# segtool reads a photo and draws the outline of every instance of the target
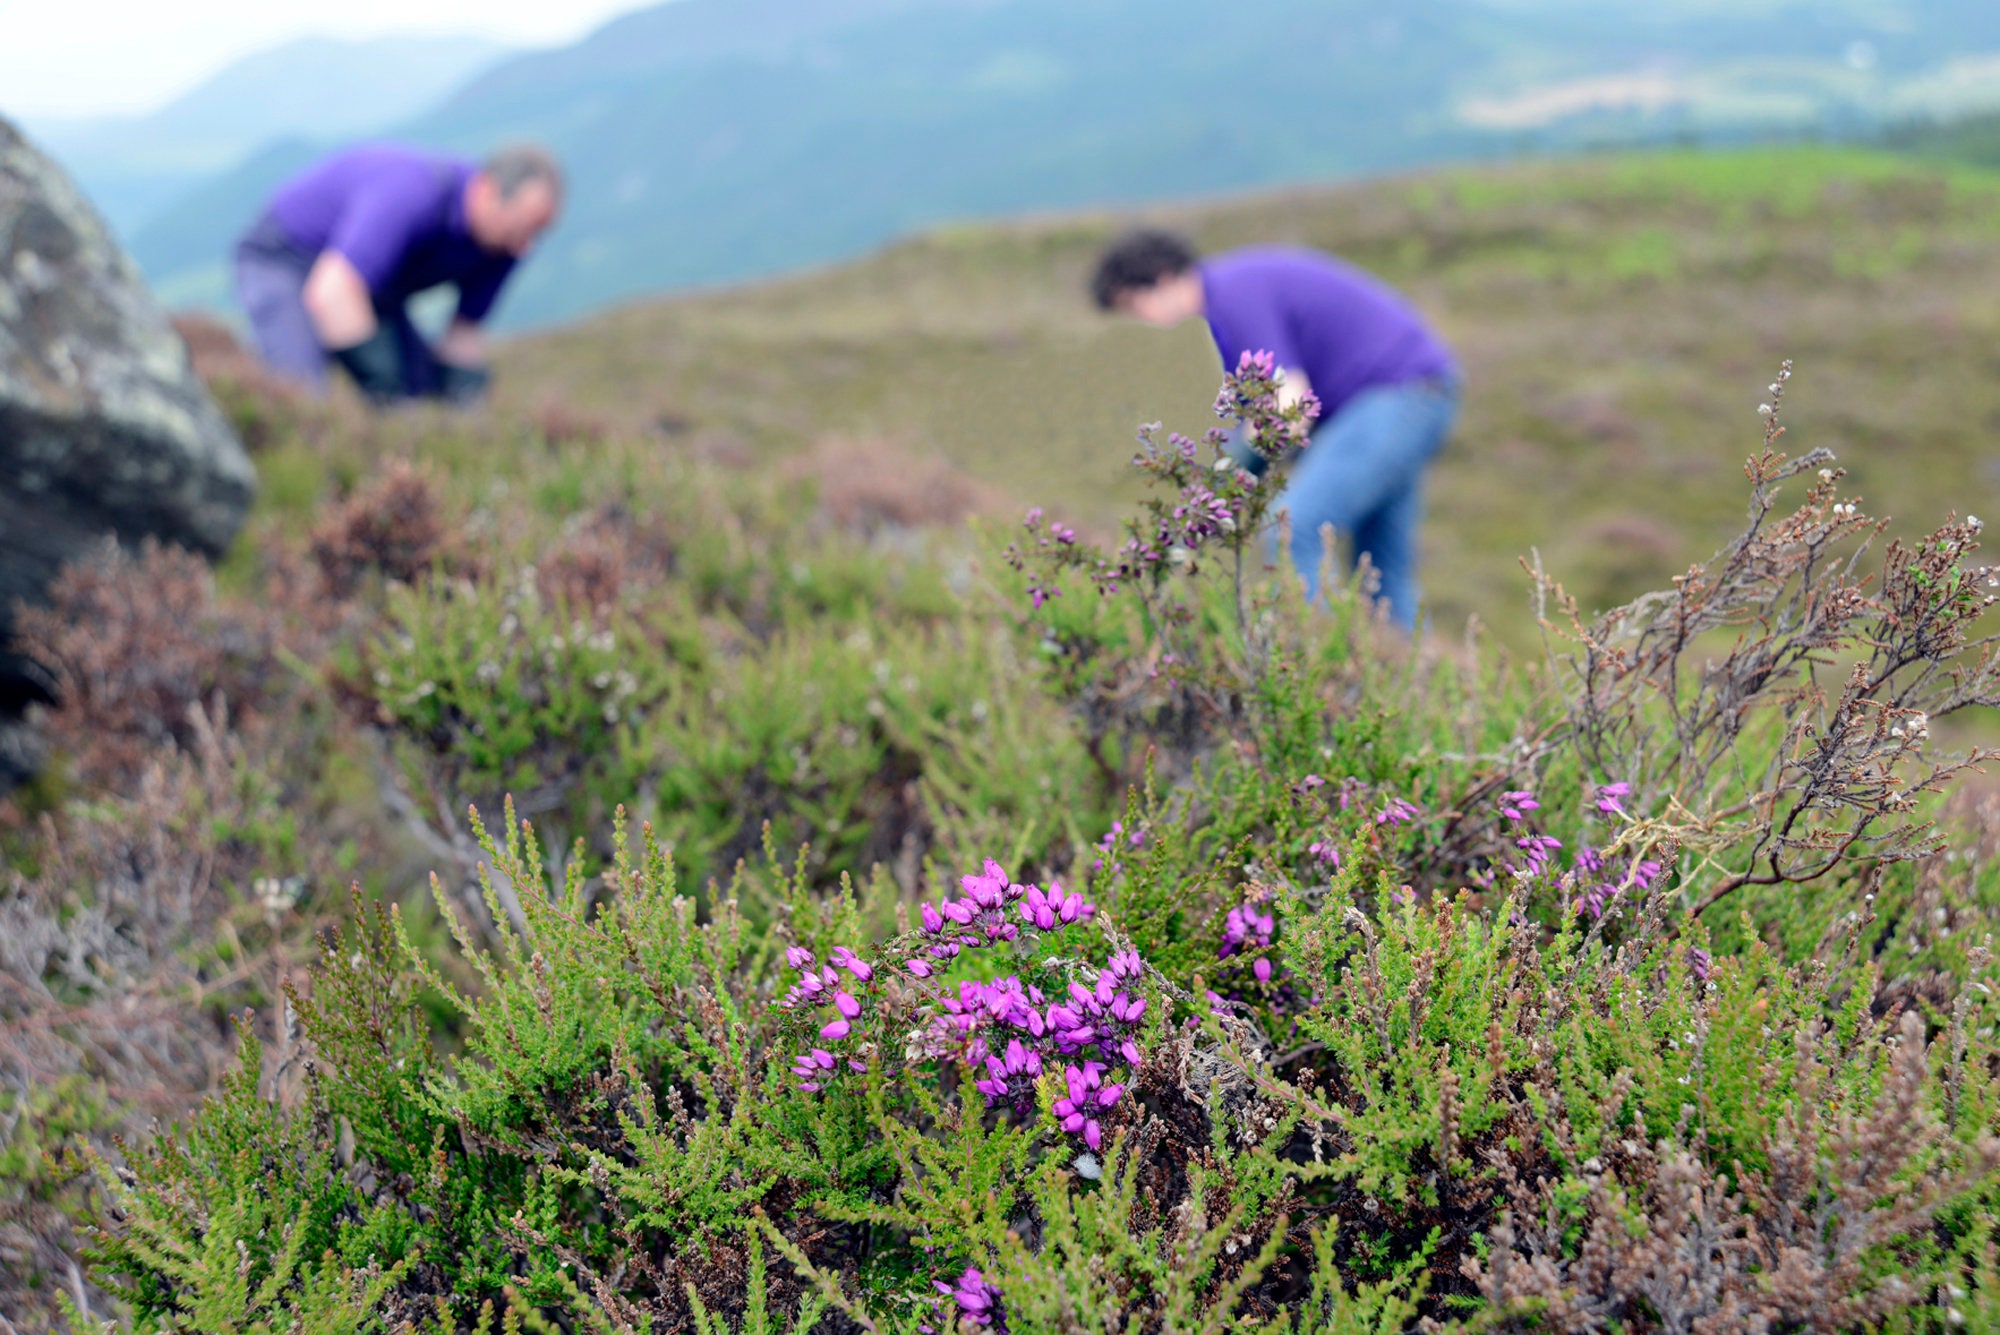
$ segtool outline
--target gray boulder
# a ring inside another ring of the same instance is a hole
[[[227,549],[254,494],[255,474],[249,457],[189,365],[188,351],[97,214],[61,170],[0,118],[0,717],[36,694],[36,671],[7,648],[16,601],[39,601],[58,570],[108,533],[134,546],[148,536],[215,556]]]

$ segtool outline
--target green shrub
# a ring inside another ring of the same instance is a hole
[[[191,1123],[113,1169],[96,1264],[140,1329],[1002,1330],[1931,1329],[1990,1320],[2000,1086],[1990,929],[1998,822],[1980,808],[1932,825],[1962,760],[1908,721],[1989,702],[1985,569],[1969,565],[1976,528],[1951,524],[1860,579],[1862,527],[1826,474],[1792,516],[1770,521],[1783,466],[1766,443],[1750,534],[1676,587],[1584,626],[1547,670],[1452,660],[1387,638],[1355,590],[1313,610],[1264,569],[1258,530],[1272,493],[1179,440],[1141,455],[1167,495],[1108,553],[1034,517],[990,591],[957,609],[900,605],[876,582],[808,606],[766,584],[695,529],[674,558],[574,611],[509,578],[383,590],[369,701],[420,776],[458,800],[567,776],[543,821],[580,840],[563,856],[510,804],[491,835],[473,819],[477,906],[440,880],[434,893],[458,956],[446,960],[410,919],[367,908],[324,941],[310,984],[291,993],[303,1076],[260,1091],[257,1049]],[[1221,406],[1270,438],[1301,429],[1254,363],[1233,376]],[[627,787],[645,821],[586,828]],[[609,720],[600,677],[633,677]]]

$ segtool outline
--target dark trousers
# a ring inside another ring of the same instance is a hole
[[[322,346],[305,307],[302,291],[316,257],[297,250],[272,219],[265,217],[240,241],[235,252],[234,277],[237,298],[249,321],[258,355],[269,368],[319,395],[328,388],[330,357]],[[409,398],[433,396],[441,392],[441,379],[436,358],[402,303],[377,303],[375,311],[378,322],[394,334],[401,352],[403,391]]]

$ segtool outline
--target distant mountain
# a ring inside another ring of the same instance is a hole
[[[1142,201],[1397,169],[1428,161],[1671,138],[1721,140],[1776,132],[1867,133],[1886,121],[2000,98],[2000,4],[1979,0],[1673,0],[1640,7],[1571,0],[1273,0],[1248,8],[1221,0],[679,0],[618,19],[572,47],[500,61],[398,134],[473,154],[509,137],[545,139],[567,160],[574,181],[566,218],[504,298],[502,321],[515,326],[558,320],[645,292],[740,279],[846,256],[908,231],[955,218]],[[277,179],[269,161],[209,188],[210,205],[182,210],[133,241],[147,272],[198,293],[188,274],[201,254],[212,268],[247,217],[218,202],[259,198]]]
[[[237,166],[251,152],[275,138],[297,136],[331,139],[372,133],[419,115],[474,75],[514,52],[514,48],[482,38],[462,37],[395,37],[361,41],[306,38],[239,60],[160,109],[142,116],[28,120],[27,131],[74,175],[117,231],[129,238],[160,208],[201,182]]]

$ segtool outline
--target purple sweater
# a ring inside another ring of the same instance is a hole
[[[357,269],[378,304],[398,305],[415,294],[445,283],[458,288],[458,318],[476,323],[486,317],[514,263],[512,256],[485,250],[471,235],[465,213],[465,186],[475,170],[471,162],[402,145],[372,144],[346,149],[321,160],[278,188],[267,211],[298,249],[314,256],[329,250],[339,253]]]
[[[1453,354],[1410,303],[1379,280],[1333,257],[1302,249],[1250,248],[1216,256],[1199,264],[1207,320],[1226,369],[1233,370],[1244,352],[1271,351],[1280,366],[1304,372],[1322,405],[1323,421],[1363,390],[1418,380],[1458,378],[1459,370]]]

